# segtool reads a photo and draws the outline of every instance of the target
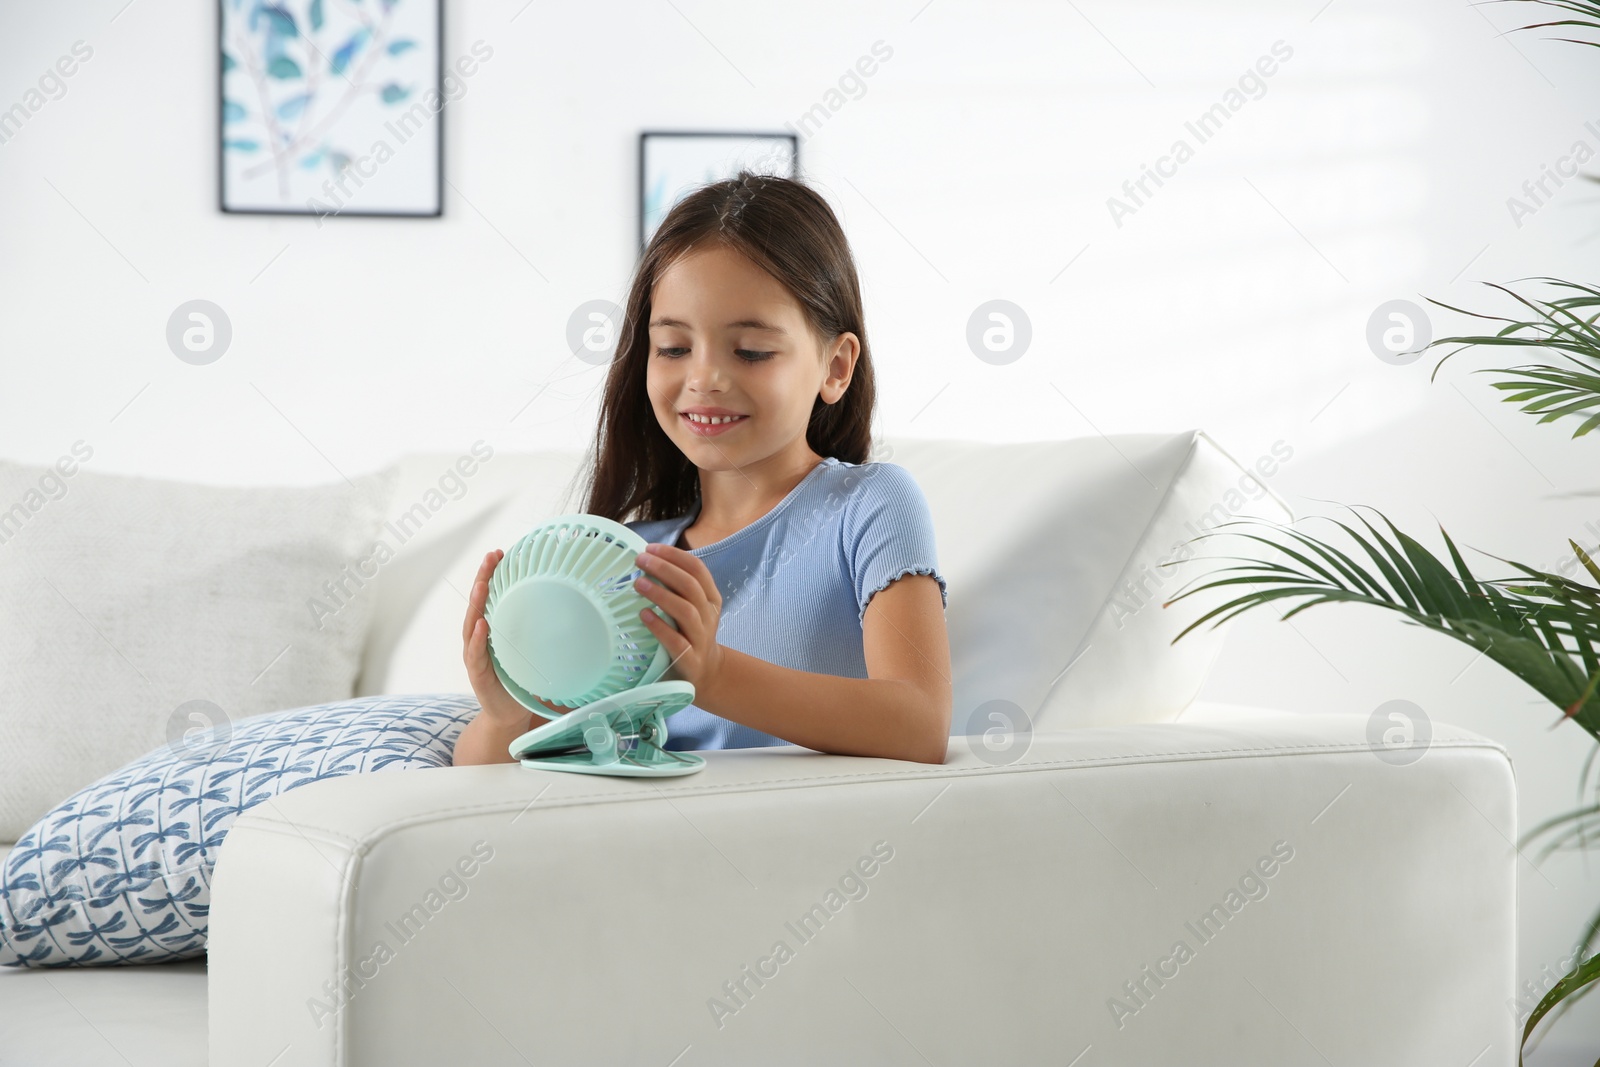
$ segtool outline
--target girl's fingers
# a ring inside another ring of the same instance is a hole
[[[465,645],[470,639],[478,609],[477,602],[477,586],[484,576],[489,563],[489,555],[486,555],[475,577],[469,593],[468,607],[464,618],[462,636]]]
[[[492,667],[488,650],[488,625],[484,612],[489,583],[494,570],[505,554],[497,549],[486,554],[469,595],[469,603],[463,630],[463,659],[473,688],[481,703],[503,703],[510,700]]]
[[[667,586],[653,580],[655,576],[650,576],[645,580],[650,583],[642,588],[636,588],[636,592],[652,601],[675,620],[680,621],[696,610],[690,600],[680,595]]]
[[[480,626],[475,624],[467,645],[467,665],[471,678],[475,681],[481,681],[487,669],[486,624]]]
[[[463,626],[463,643],[470,639],[476,618],[481,617],[487,594],[488,582],[503,553],[498,550],[493,550],[486,555],[475,578],[469,597],[469,604]]]
[[[664,621],[654,612],[644,608],[641,617],[645,626],[655,635],[657,639],[666,649],[670,657],[675,659],[689,642],[684,634]]]
[[[704,561],[688,552],[673,546],[657,546],[656,552],[646,553],[668,565],[662,573],[669,573],[673,569],[680,570],[693,584],[698,584],[709,598],[719,595],[714,579]]]
[[[482,617],[482,606],[478,598],[479,583],[475,582],[469,594],[469,600],[463,624],[463,643],[467,642],[470,638],[477,619]]]

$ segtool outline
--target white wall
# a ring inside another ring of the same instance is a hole
[[[223,216],[215,209],[215,13],[204,0],[85,0],[39,5],[3,0],[0,13],[0,109],[81,39],[94,54],[0,151],[0,456],[45,463],[88,440],[95,468],[210,481],[319,481],[375,468],[407,450],[460,449],[481,436],[498,448],[581,447],[589,436],[602,373],[565,352],[566,319],[582,301],[623,296],[636,251],[636,135],[641,128],[779,128],[811,108],[879,40],[893,55],[801,148],[804,171],[839,210],[861,265],[881,390],[885,432],[1010,439],[1202,426],[1246,464],[1281,440],[1294,449],[1272,486],[1305,514],[1332,510],[1314,498],[1373,505],[1436,548],[1436,518],[1462,543],[1541,566],[1554,565],[1569,536],[1594,544],[1593,443],[1504,406],[1473,368],[1503,365],[1479,353],[1397,367],[1378,361],[1363,341],[1368,314],[1396,296],[1504,310],[1478,282],[1545,274],[1591,281],[1600,205],[1574,181],[1519,227],[1505,202],[1582,139],[1598,147],[1600,62],[1585,49],[1499,31],[1543,14],[1532,6],[1365,0],[1190,4],[946,0],[773,6],[703,0],[566,4],[458,0],[448,5],[446,59],[481,41],[495,50],[445,116],[445,217],[430,221]],[[1396,696],[1506,742],[1517,761],[1522,828],[1571,805],[1586,737],[1512,678],[1465,647],[1360,608],[1320,608],[1285,624],[1266,614],[1244,617],[1204,697],[1361,714]],[[1567,856],[1522,871],[1521,978],[1558,959],[1600,897],[1586,857]],[[1116,225],[1106,203],[1281,39],[1294,53],[1146,204]],[[230,352],[206,368],[176,361],[163,340],[168,314],[196,296],[221,304],[235,329]],[[968,314],[993,297],[1015,301],[1032,319],[1032,348],[1006,367],[978,361],[964,342]],[[1586,1003],[1558,1028],[1555,1044],[1600,1038],[1600,1004]],[[1474,553],[1488,577],[1510,571]],[[1440,311],[1440,331],[1467,325]]]

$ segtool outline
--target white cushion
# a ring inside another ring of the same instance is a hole
[[[375,600],[345,579],[371,547],[396,482],[393,470],[315,486],[220,487],[77,469],[64,479],[54,468],[0,462],[0,724],[0,841],[12,840],[70,794],[189,729],[351,696]],[[336,598],[327,591],[342,582],[348,594]]]
[[[1169,570],[1157,565],[1202,529],[1242,515],[1292,519],[1291,510],[1199,430],[1009,444],[889,437],[874,455],[912,471],[934,516],[939,562],[950,588],[947,612],[954,672],[953,733],[966,733],[975,712],[1004,700],[1034,730],[1172,720],[1195,698],[1227,631],[1203,626],[1172,646],[1171,638],[1218,600],[1195,595],[1166,610],[1159,606],[1202,566],[1193,557]],[[485,552],[509,546],[541,520],[582,509],[579,452],[495,453],[494,487],[429,530],[378,579],[381,633],[374,632],[358,693],[469,691],[459,635],[470,585]],[[449,457],[431,456],[411,463],[414,494]],[[1221,555],[1231,537],[1212,537],[1191,548],[1195,555]],[[974,733],[995,724],[980,714]]]
[[[1183,549],[1183,542],[1222,522],[1247,516],[1291,520],[1290,508],[1198,429],[1174,434],[1140,434],[978,446],[956,441],[895,440],[892,458],[918,476],[935,518],[940,562],[951,588],[947,614],[954,673],[953,733],[983,733],[1001,724],[1038,730],[1173,721],[1195,699],[1222,645],[1227,628],[1200,627],[1173,645],[1177,633],[1226,598],[1211,591],[1162,607],[1190,578],[1225,565],[1198,557],[1238,553],[1247,542],[1226,531]]]
[[[158,1064],[162,1067],[207,1067],[207,967],[203,959],[152,966],[46,969],[0,968],[0,1049],[4,1049],[4,1062],[39,1067],[81,1067],[98,1064]],[[274,1067],[288,1067],[289,1059],[280,1059]]]
[[[414,516],[402,529],[386,530],[385,542],[393,552],[372,582],[376,608],[355,695],[471,691],[462,660],[461,628],[472,581],[489,547],[507,548],[540,521],[555,515],[582,510],[576,483],[583,457],[571,451],[505,453],[480,442],[459,454],[437,453],[407,455],[395,463],[396,483],[392,514]]]

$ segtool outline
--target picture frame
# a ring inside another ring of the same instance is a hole
[[[639,139],[639,248],[642,253],[661,220],[682,197],[704,184],[736,176],[742,166],[759,173],[799,178],[799,140],[794,133],[719,131],[641,131]]]
[[[444,107],[449,101],[443,58],[443,0],[217,0],[218,60],[218,207],[225,214],[314,215],[320,226],[326,217],[438,217],[442,215]]]

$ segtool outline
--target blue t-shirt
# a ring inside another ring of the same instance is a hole
[[[947,603],[946,581],[938,572],[932,515],[920,488],[908,470],[887,461],[855,464],[827,456],[770,512],[720,541],[689,550],[706,564],[723,600],[717,640],[726,647],[793,670],[866,679],[862,621],[871,596],[905,573],[929,574],[938,582],[943,603]],[[788,742],[689,705],[667,719],[668,751],[778,746]],[[648,542],[674,545],[700,514],[698,499],[687,515],[674,519],[625,523]]]

